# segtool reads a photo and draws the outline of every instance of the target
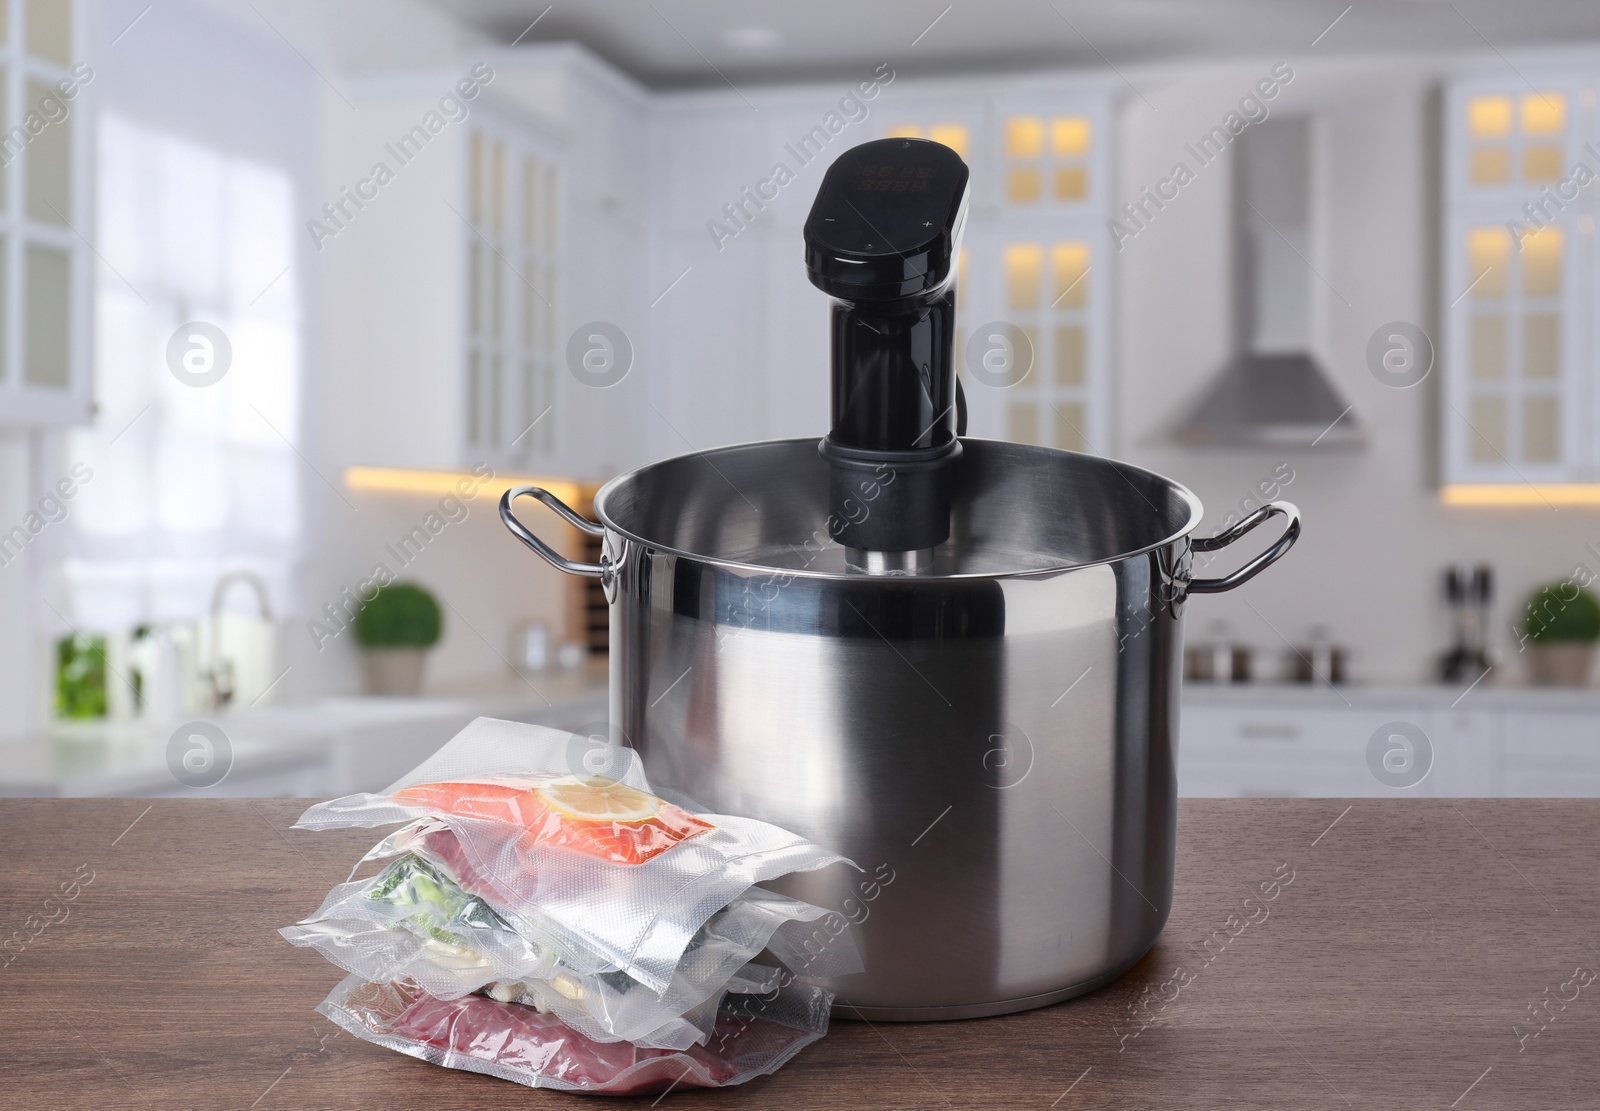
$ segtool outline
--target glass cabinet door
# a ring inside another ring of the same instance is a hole
[[[557,421],[547,418],[555,403],[557,246],[559,179],[556,160],[514,126],[502,124],[481,110],[467,138],[466,261],[466,443],[477,457],[513,464],[547,459],[554,450]]]
[[[13,0],[0,6],[0,216],[0,425],[41,426],[84,423],[91,414],[89,322],[89,243],[93,235],[86,153],[91,141],[89,72],[84,65],[78,5],[69,0]]]
[[[1453,90],[1447,100],[1444,264],[1441,279],[1446,329],[1441,352],[1445,483],[1533,485],[1595,481],[1597,431],[1593,415],[1597,363],[1591,306],[1597,288],[1593,242],[1594,183],[1600,179],[1600,156],[1594,155],[1594,96],[1591,84],[1530,74],[1531,87],[1468,83]]]

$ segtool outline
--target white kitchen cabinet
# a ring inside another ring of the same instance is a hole
[[[762,342],[769,304],[762,294],[766,242],[750,233],[717,254],[703,228],[657,236],[652,277],[658,303],[648,311],[649,372],[661,388],[653,393],[643,417],[657,459],[767,437],[765,393],[775,373]],[[826,384],[826,362],[808,371]],[[813,429],[819,435],[827,428],[823,422]]]
[[[1509,715],[1506,725],[1503,772],[1506,794],[1563,797],[1600,797],[1600,714],[1560,712],[1546,713],[1516,712]]]
[[[1600,797],[1600,691],[1557,691],[1484,688],[1452,706],[1459,693],[1441,688],[1380,689],[1345,687],[1341,697],[1325,688],[1278,686],[1216,687],[1190,683],[1184,688],[1178,749],[1179,793],[1186,796],[1435,797]],[[1369,762],[1368,747],[1379,728],[1396,721],[1417,727],[1428,740],[1426,775],[1410,786],[1392,786],[1380,779]]]
[[[1445,332],[1440,345],[1443,470],[1445,483],[1561,483],[1600,481],[1600,426],[1594,382],[1600,370],[1600,350],[1593,324],[1598,282],[1593,230],[1600,148],[1594,108],[1597,71],[1548,64],[1515,73],[1503,68],[1453,83],[1445,99],[1444,236],[1441,287]]]
[[[56,426],[85,423],[92,415],[91,374],[90,241],[92,237],[92,71],[86,66],[81,6],[71,0],[33,0],[0,6],[0,216],[0,426]]]
[[[677,94],[655,98],[649,110],[648,145],[650,224],[665,234],[693,233],[701,238],[707,249],[727,251],[743,236],[723,207],[739,200],[742,189],[753,188],[772,168],[766,145],[768,121],[736,101],[714,94]],[[720,238],[708,225],[712,220],[738,233],[732,239]],[[763,222],[762,210],[752,209],[756,226]]]
[[[499,471],[533,471],[599,479],[644,458],[637,446],[640,400],[636,382],[642,335],[644,228],[649,186],[642,169],[643,92],[584,52],[566,46],[490,53],[489,57],[462,72],[363,79],[349,89],[359,111],[335,120],[338,141],[327,180],[335,197],[372,179],[377,162],[391,166],[393,176],[320,245],[345,304],[331,314],[335,348],[354,361],[368,418],[350,428],[352,461],[370,465],[456,469],[486,464]],[[474,77],[480,87],[464,119],[448,121],[415,150],[401,139],[440,115],[440,100]],[[621,331],[619,343],[603,327],[585,330],[574,358],[568,351],[580,326],[597,322]]]
[[[1396,707],[1370,707],[1357,711],[1343,708],[1235,705],[1184,707],[1180,735],[1180,789],[1185,795],[1220,796],[1297,796],[1372,797],[1401,793],[1428,794],[1427,779],[1403,792],[1385,786],[1372,776],[1365,761],[1369,737],[1382,726],[1403,716]]]
[[[786,310],[772,314],[761,337],[765,371],[763,379],[766,434],[772,438],[819,437],[830,427],[830,375],[831,311],[828,298],[809,282],[798,235],[769,238],[762,251],[765,273],[761,288],[774,303],[786,304]]]
[[[601,480],[654,459],[643,437],[652,416],[649,403],[652,376],[661,373],[649,346],[649,300],[658,293],[649,283],[647,228],[654,180],[647,158],[647,100],[630,81],[579,51],[560,53],[565,81],[567,161],[560,214],[562,323],[553,335],[554,375],[553,409],[544,420],[553,423],[553,440],[542,455],[523,455],[518,464]]]
[[[1420,724],[1433,743],[1433,765],[1425,782],[1426,794],[1437,797],[1485,797],[1528,794],[1538,795],[1545,792],[1520,790],[1507,783],[1504,773],[1506,713],[1498,707],[1484,710],[1453,708],[1446,706],[1434,708]]]

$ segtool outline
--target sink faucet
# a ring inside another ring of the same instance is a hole
[[[247,584],[256,596],[260,617],[265,621],[272,620],[266,585],[260,576],[246,570],[234,570],[224,574],[218,579],[212,595],[211,612],[210,661],[208,669],[202,675],[208,688],[212,709],[221,709],[230,702],[236,691],[232,661],[220,659],[220,640],[219,629],[222,606],[229,588],[238,581]]]

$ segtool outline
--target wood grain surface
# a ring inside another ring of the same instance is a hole
[[[659,1106],[733,1108],[1275,1108],[1536,1109],[1600,1107],[1600,985],[1577,971],[1600,969],[1600,803],[1588,800],[1185,800],[1181,806],[1176,902],[1162,941],[1123,981],[1075,1001],[1022,1015],[942,1024],[841,1023],[776,1075],[722,1092],[670,1092]],[[274,930],[311,912],[376,837],[370,830],[320,834],[288,830],[304,801],[0,800],[0,938],[12,937],[11,963],[0,969],[0,1107],[39,1109],[458,1109],[577,1106],[576,1097],[436,1068],[356,1040],[312,1011],[341,974],[312,952],[291,948]],[[62,904],[62,886],[77,877],[76,898]]]

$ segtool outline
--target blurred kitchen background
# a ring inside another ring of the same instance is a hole
[[[1593,231],[1600,162],[1600,6],[1588,3],[1040,3],[417,0],[8,0],[0,24],[0,794],[333,794],[382,786],[479,713],[595,730],[606,716],[604,595],[532,558],[496,520],[504,487],[533,476],[581,505],[605,479],[643,462],[732,442],[826,431],[828,305],[803,275],[800,227],[826,164],[849,145],[887,135],[920,135],[954,146],[972,166],[973,206],[960,272],[960,336],[973,433],[1112,455],[1175,477],[1202,497],[1208,534],[1274,497],[1297,502],[1307,523],[1295,555],[1244,591],[1190,607],[1179,791],[1215,795],[1600,795],[1600,704],[1591,657],[1600,611],[1583,587],[1600,573],[1600,264]],[[538,526],[582,559],[586,539],[545,515]]]

